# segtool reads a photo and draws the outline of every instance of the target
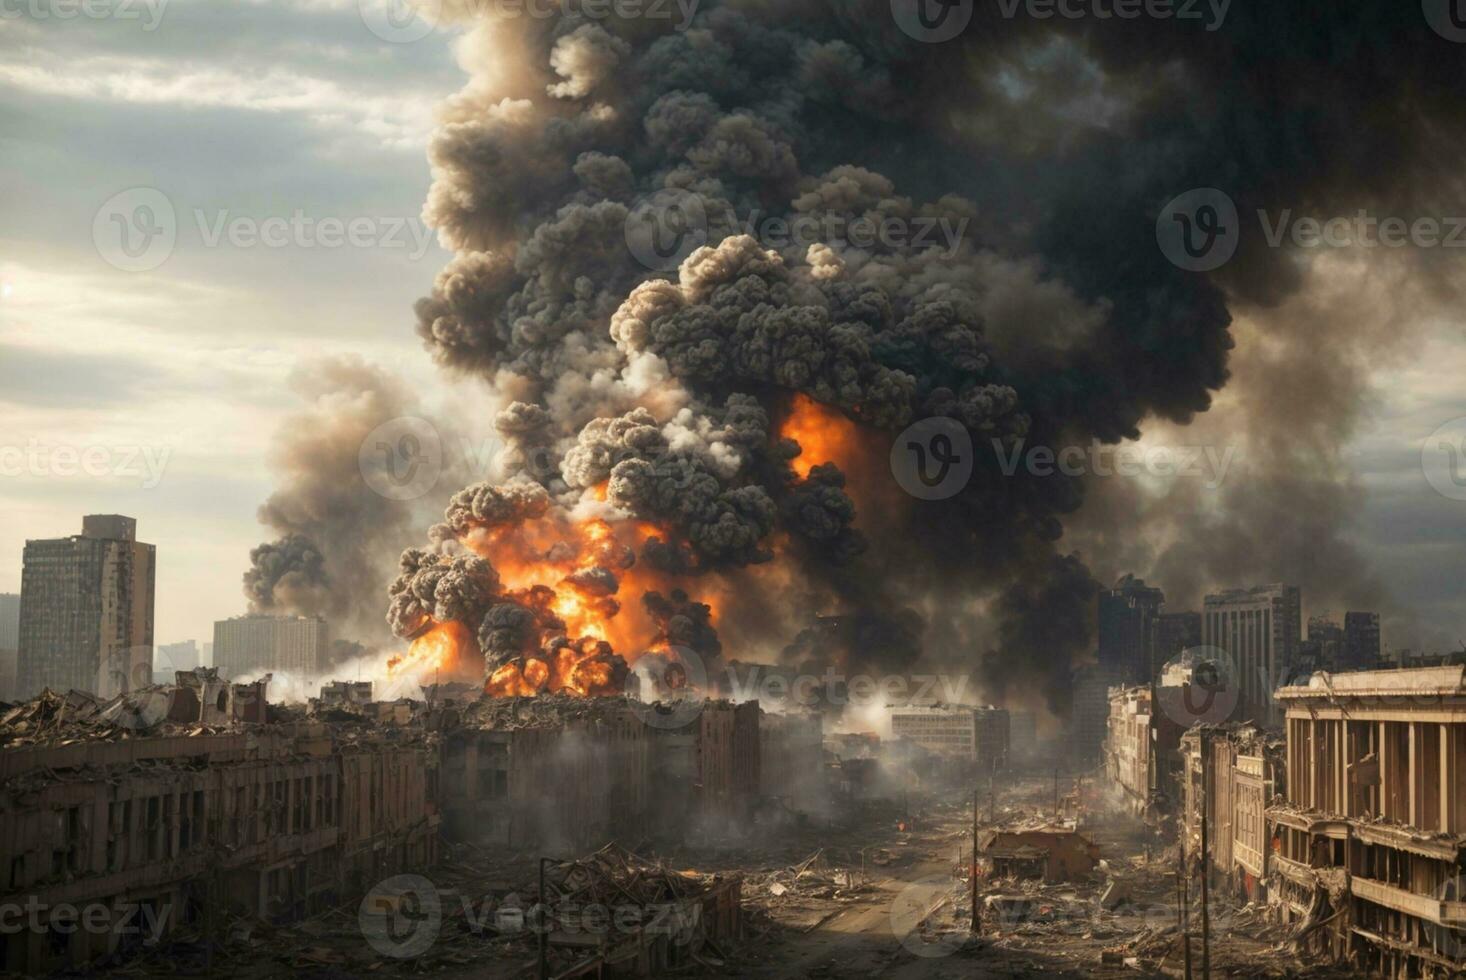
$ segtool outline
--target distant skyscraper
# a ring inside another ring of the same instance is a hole
[[[1150,646],[1151,665],[1150,672],[1152,677],[1158,675],[1162,667],[1186,649],[1199,645],[1202,641],[1201,614],[1197,612],[1162,612],[1152,620]]]
[[[1379,614],[1374,612],[1350,611],[1345,614],[1343,633],[1343,651],[1338,666],[1339,670],[1369,670],[1377,667],[1381,649]]]
[[[20,696],[32,696],[47,687],[62,691],[74,688],[107,697],[147,684],[151,681],[156,554],[154,546],[136,541],[136,520],[118,515],[91,515],[84,517],[82,535],[59,539],[28,540],[24,550],[19,624],[18,687]]]
[[[1314,646],[1320,669],[1334,670],[1341,669],[1344,641],[1344,630],[1338,622],[1325,615],[1310,616],[1307,625],[1307,641]]]
[[[327,623],[318,617],[309,617],[248,615],[215,622],[213,648],[214,664],[224,676],[232,678],[259,671],[287,673],[299,676],[317,674],[325,665],[329,642]]]
[[[188,640],[177,643],[158,645],[155,650],[154,661],[154,682],[160,684],[173,684],[177,671],[191,671],[200,666],[198,645],[196,640]]]
[[[1119,580],[1114,588],[1101,592],[1098,598],[1098,645],[1097,656],[1100,664],[1111,669],[1124,683],[1147,683],[1151,678],[1152,658],[1150,653],[1151,623],[1159,615],[1165,597],[1160,589],[1147,587],[1143,581],[1127,574]]]
[[[1240,689],[1238,718],[1248,718],[1271,727],[1281,722],[1282,714],[1270,695],[1274,688],[1290,680],[1301,640],[1301,600],[1297,586],[1273,584],[1244,590],[1239,589],[1206,596],[1204,602],[1202,644],[1226,651],[1230,656],[1228,666],[1235,675]]]
[[[0,594],[0,651],[18,651],[20,596],[16,594]]]

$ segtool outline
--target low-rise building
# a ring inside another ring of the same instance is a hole
[[[971,762],[981,771],[1006,768],[1010,744],[1009,716],[1006,709],[989,706],[976,707],[956,705],[914,705],[890,708],[891,731],[894,738],[908,740],[939,755]]]

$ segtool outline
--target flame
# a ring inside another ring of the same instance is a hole
[[[802,450],[790,465],[801,479],[807,478],[812,468],[820,463],[834,462],[844,471],[859,449],[859,436],[856,424],[835,408],[825,405],[802,393],[794,393],[788,413],[779,427],[779,435],[797,441]]]
[[[435,625],[412,641],[406,653],[390,658],[387,663],[388,678],[399,678],[410,674],[430,682],[436,677],[448,678],[472,669],[472,665],[466,662],[465,652],[477,649],[464,624],[450,620]]]

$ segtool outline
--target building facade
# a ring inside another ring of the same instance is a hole
[[[976,707],[951,705],[892,707],[890,716],[892,736],[896,739],[904,738],[937,754],[973,762],[979,770],[984,771],[995,766],[1000,769],[1007,768],[1010,745],[1009,716],[1007,710],[991,706]]]
[[[1180,768],[1179,746],[1182,728],[1164,712],[1157,710],[1153,689],[1147,686],[1116,687],[1110,691],[1107,730],[1103,753],[1105,774],[1113,790],[1118,792],[1123,809],[1153,824],[1162,822],[1173,812]]]
[[[1379,666],[1381,650],[1381,639],[1379,614],[1374,612],[1351,611],[1346,613],[1342,633],[1342,653],[1337,666],[1338,670],[1373,670]]]
[[[1466,667],[1458,666],[1314,675],[1307,684],[1282,688],[1276,695],[1286,710],[1287,801],[1268,808],[1275,838],[1276,908],[1284,921],[1312,920],[1321,924],[1303,943],[1309,952],[1352,962],[1361,972],[1388,977],[1457,977],[1466,966],[1466,743]]]
[[[1184,733],[1180,742],[1183,770],[1180,833],[1186,852],[1209,873],[1215,892],[1244,903],[1265,900],[1271,839],[1266,809],[1282,786],[1284,768],[1282,744],[1252,724],[1198,725]],[[1202,814],[1208,823],[1206,853],[1202,853]]]
[[[48,687],[58,691],[77,689],[107,698],[151,683],[156,554],[154,546],[136,541],[136,520],[118,515],[89,515],[83,518],[82,535],[25,542],[18,630],[17,686],[20,697],[30,696]]]
[[[1097,600],[1098,661],[1112,669],[1122,684],[1139,684],[1148,682],[1152,678],[1153,658],[1151,644],[1156,620],[1164,603],[1164,595],[1160,589],[1147,587],[1143,581],[1127,575],[1118,581],[1115,587],[1101,592]]]
[[[0,650],[18,651],[20,599],[20,594],[0,593]]]
[[[1202,625],[1202,644],[1226,652],[1228,661],[1226,673],[1239,685],[1238,719],[1250,718],[1268,727],[1275,727],[1281,723],[1282,711],[1272,698],[1273,689],[1288,681],[1296,663],[1301,637],[1301,599],[1298,587],[1278,583],[1205,596]]]
[[[1155,677],[1164,665],[1186,650],[1202,643],[1201,613],[1184,611],[1171,613],[1163,612],[1152,621],[1152,628],[1150,677]]]
[[[213,657],[215,667],[225,676],[234,677],[265,671],[299,676],[317,674],[325,668],[329,646],[329,630],[325,621],[318,617],[248,615],[215,622],[214,628]]]

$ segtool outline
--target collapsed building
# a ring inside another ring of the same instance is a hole
[[[1307,684],[1280,688],[1275,696],[1286,712],[1287,801],[1270,806],[1266,814],[1273,826],[1277,888],[1272,897],[1283,920],[1300,922],[1300,940],[1313,952],[1352,962],[1363,971],[1394,977],[1456,976],[1466,962],[1466,903],[1462,891],[1466,849],[1466,667],[1460,666],[1313,675]]]
[[[431,735],[408,729],[351,729],[302,718],[265,726],[264,685],[228,685],[207,669],[180,673],[180,685],[132,692],[104,703],[74,691],[64,696],[48,692],[0,717],[0,850],[7,855],[0,904],[36,910],[36,928],[0,934],[0,967],[35,974],[82,965],[130,945],[188,923],[239,917],[277,923],[291,921],[348,902],[382,877],[433,863],[437,859],[436,752]],[[78,913],[109,927],[77,929]]]
[[[1076,880],[1096,869],[1100,855],[1099,847],[1085,834],[1069,823],[1045,822],[1022,826],[1007,826],[988,829],[979,834],[977,852],[979,860],[985,863],[992,878],[1036,879],[1050,883]]]
[[[1107,732],[1103,753],[1105,775],[1120,794],[1123,809],[1152,823],[1158,823],[1171,814],[1174,808],[1176,781],[1181,770],[1180,739],[1183,729],[1166,712],[1157,710],[1154,691],[1147,686],[1111,688]]]
[[[1217,726],[1195,726],[1181,737],[1182,772],[1180,830],[1186,852],[1201,861],[1214,886],[1241,902],[1263,901],[1267,896],[1268,855],[1271,850],[1267,808],[1283,785],[1284,761],[1281,741],[1249,723]],[[1206,818],[1206,847],[1203,851],[1202,816]]]

